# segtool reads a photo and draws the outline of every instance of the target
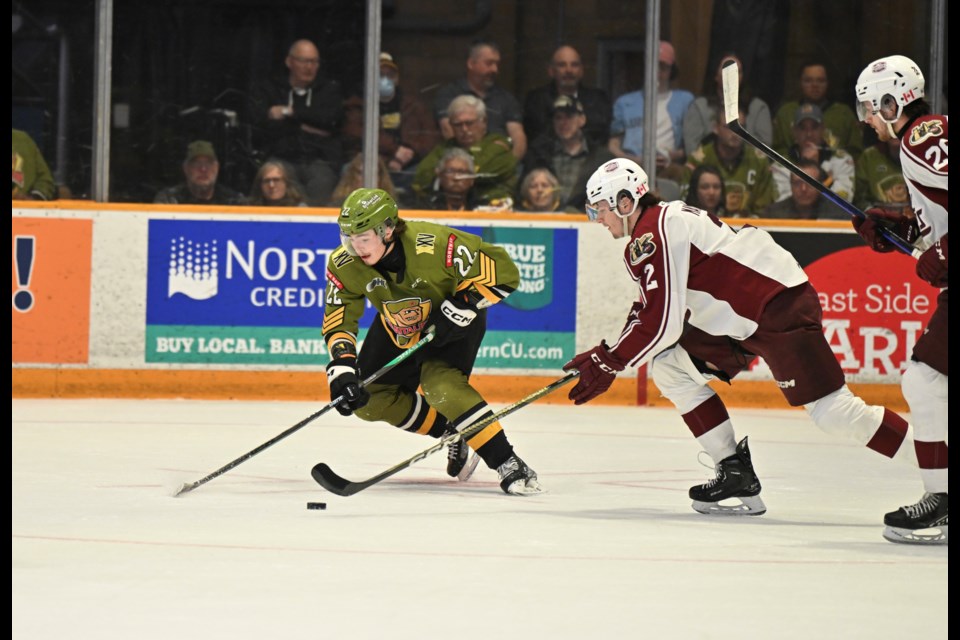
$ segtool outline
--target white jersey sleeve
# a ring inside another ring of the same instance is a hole
[[[639,288],[639,300],[633,307],[621,335],[611,349],[622,361],[638,367],[680,339],[686,322],[710,334],[742,340],[753,334],[768,302],[783,290],[807,282],[807,276],[790,253],[783,249],[763,230],[748,225],[738,231],[704,211],[677,201],[648,208],[641,214],[625,251],[625,266]]]

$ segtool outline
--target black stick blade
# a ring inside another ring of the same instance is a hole
[[[349,496],[357,491],[351,490],[353,483],[337,474],[325,463],[318,463],[311,469],[311,475],[315,481],[325,489],[332,493],[342,496]]]

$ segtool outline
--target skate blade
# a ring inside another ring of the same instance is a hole
[[[525,497],[544,494],[546,491],[535,479],[526,481],[518,480],[511,484],[506,491],[507,494]]]
[[[480,460],[480,456],[474,452],[471,458],[460,472],[456,476],[459,481],[464,482],[468,481],[473,475],[478,466]]]
[[[886,526],[882,537],[891,542],[905,544],[932,545],[948,545],[948,525],[940,527],[915,530]]]
[[[691,507],[697,512],[708,515],[733,516],[755,516],[764,514],[767,511],[765,505],[759,496],[751,497],[739,497],[731,498],[726,501],[716,502],[706,502],[694,500]],[[729,502],[729,504],[724,504],[724,502]]]

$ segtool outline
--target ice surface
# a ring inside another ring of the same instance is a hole
[[[72,639],[124,640],[371,639],[753,639],[947,638],[947,548],[894,545],[881,538],[883,513],[916,501],[923,491],[918,475],[852,443],[825,435],[798,410],[731,410],[739,436],[748,435],[768,514],[753,518],[709,517],[692,512],[686,491],[714,474],[697,462],[699,448],[676,413],[670,409],[534,404],[507,418],[504,425],[517,451],[538,473],[549,494],[528,498],[506,496],[499,490],[495,471],[482,467],[468,484],[446,478],[444,451],[349,499],[329,494],[312,481],[308,470],[321,460],[349,479],[365,479],[430,446],[432,440],[330,413],[224,474],[178,498],[171,495],[180,484],[198,480],[282,432],[320,408],[308,403],[94,400],[13,400],[12,445],[12,637],[19,640]],[[308,501],[326,501],[326,511],[305,509]]]

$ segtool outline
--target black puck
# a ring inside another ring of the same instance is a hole
[[[307,509],[322,510],[326,510],[327,504],[323,502],[307,502]]]

